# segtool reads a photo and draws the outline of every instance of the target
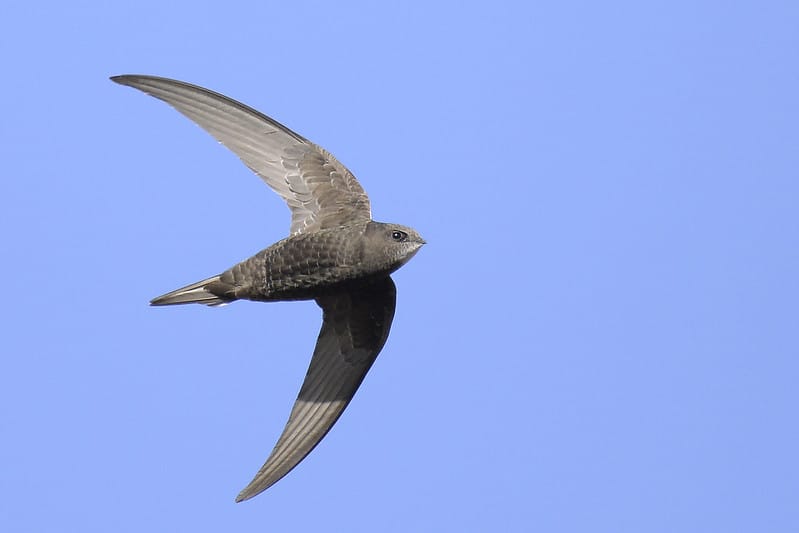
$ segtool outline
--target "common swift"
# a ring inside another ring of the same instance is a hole
[[[239,157],[256,174],[287,202],[291,215],[289,236],[217,275],[154,298],[150,303],[155,306],[197,303],[216,307],[241,299],[260,301],[315,300],[322,310],[322,326],[307,373],[283,431],[266,462],[235,500],[242,501],[254,497],[281,479],[310,453],[343,413],[387,339],[395,310],[396,290],[390,275],[414,256],[425,242],[412,227],[372,221],[369,198],[352,173],[329,152],[256,110],[216,92],[181,81],[145,75],[112,76],[114,82],[135,88],[163,101],[199,125]]]

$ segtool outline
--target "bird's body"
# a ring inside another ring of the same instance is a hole
[[[183,82],[156,77],[135,75],[113,77],[112,81],[137,88],[166,102],[209,132],[231,150],[287,202],[292,214],[290,235],[220,274],[163,295],[150,301],[154,306],[196,303],[215,306],[241,299],[260,301],[313,300],[323,309],[323,323],[308,371],[287,423],[270,456],[249,485],[237,496],[237,501],[249,499],[278,481],[303,459],[326,434],[344,410],[385,343],[394,314],[396,292],[390,274],[408,261],[425,242],[413,228],[373,221],[368,197],[350,171],[329,153],[270,118],[223,95]]]
[[[412,230],[403,226],[370,221],[366,223],[330,228],[316,232],[297,234],[284,239],[216,276],[166,294],[152,300],[152,305],[164,305],[194,303],[217,305],[240,299],[270,301],[308,300],[349,285],[358,286],[386,277],[411,257],[386,254],[379,243],[394,231],[406,233]]]

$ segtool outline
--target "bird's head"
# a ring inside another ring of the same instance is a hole
[[[367,227],[365,235],[367,243],[364,253],[364,259],[371,264],[380,265],[392,272],[400,267],[410,260],[426,241],[412,228],[396,224],[370,222]]]

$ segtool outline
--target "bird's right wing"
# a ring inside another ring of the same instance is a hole
[[[290,233],[294,234],[337,226],[344,223],[371,219],[370,202],[364,190],[349,170],[329,153],[271,118],[241,103],[218,93],[184,82],[160,77],[140,75],[124,75],[111,78],[114,82],[136,88],[167,103],[200,126],[233,152],[287,202],[292,214]]]
[[[396,288],[389,276],[370,285],[318,298],[317,303],[323,308],[323,323],[309,368],[284,430],[266,462],[247,487],[242,490],[235,501],[243,501],[260,493],[278,481],[306,457],[328,432],[347,406],[387,339],[395,310]]]

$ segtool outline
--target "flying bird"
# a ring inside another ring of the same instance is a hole
[[[395,310],[396,290],[390,274],[411,259],[426,241],[411,227],[372,221],[369,198],[353,174],[330,153],[265,115],[224,95],[181,81],[145,75],[112,76],[111,81],[135,88],[165,102],[200,126],[239,157],[256,174],[287,202],[291,214],[290,235],[222,273],[154,298],[150,304],[156,306],[197,303],[215,307],[241,299],[260,301],[315,300],[322,310],[322,325],[307,373],[283,431],[264,465],[236,498],[237,503],[255,496],[276,483],[304,459],[329,431],[349,403],[387,339]]]

